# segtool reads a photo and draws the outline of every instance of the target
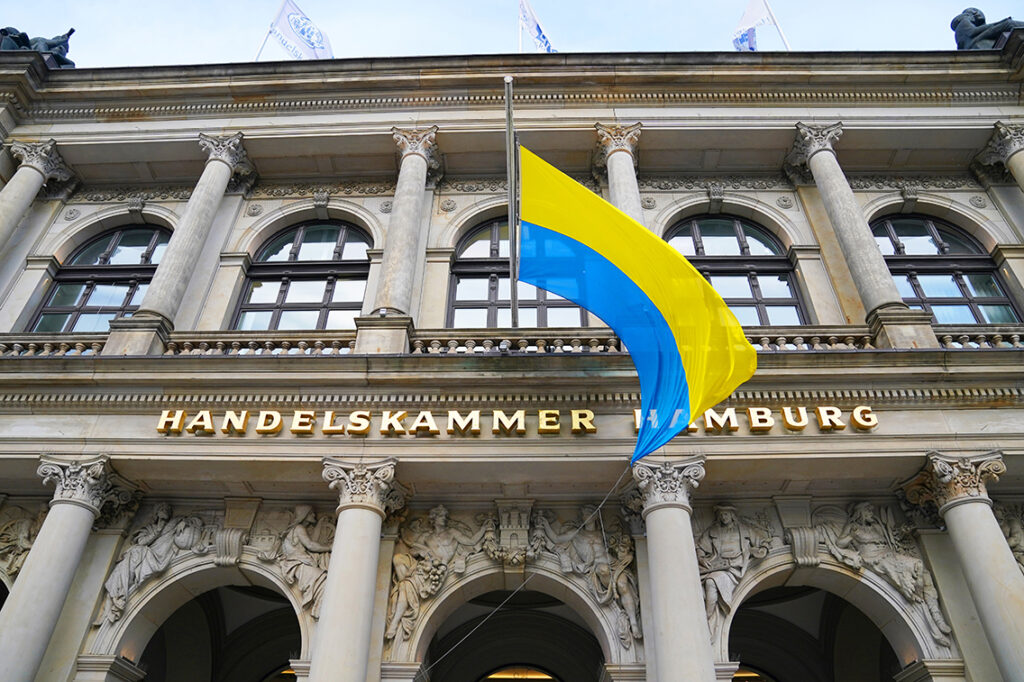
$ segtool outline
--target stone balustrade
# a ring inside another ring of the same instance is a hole
[[[355,346],[355,331],[225,331],[221,332],[208,332],[176,333],[172,335],[165,348],[164,356],[192,356],[196,355],[235,356],[285,355],[336,356],[350,353]]]
[[[934,328],[941,347],[945,349],[956,350],[1015,349],[1024,349],[1024,326],[990,326],[980,325],[960,326],[938,325]]]
[[[747,338],[759,353],[805,351],[838,351],[871,350],[875,349],[873,336],[868,327],[755,327],[745,328]]]
[[[102,350],[107,339],[107,334],[39,334],[23,333],[21,334],[0,334],[0,357],[65,357],[98,355]]]
[[[419,330],[414,333],[411,342],[412,354],[452,354],[551,353],[622,353],[620,341],[606,328],[583,329],[579,328],[535,328],[531,329],[493,329],[461,330],[455,329]]]

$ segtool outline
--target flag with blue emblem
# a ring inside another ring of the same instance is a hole
[[[284,0],[277,17],[272,21],[269,34],[275,37],[286,52],[294,58],[299,60],[320,59],[334,59],[330,43],[327,37],[292,0]]]
[[[598,316],[616,332],[633,359],[641,389],[641,424],[632,458],[633,462],[664,445],[707,409],[718,404],[755,373],[757,355],[732,312],[703,276],[673,247],[623,212],[527,150],[520,147],[521,219],[518,279],[569,299]]]
[[[520,0],[520,30],[525,29],[529,33],[535,44],[538,52],[542,52],[553,53],[558,52],[552,46],[549,40],[543,30],[535,13],[527,0]]]
[[[768,24],[776,24],[765,0],[751,0],[746,9],[734,33],[733,44],[737,51],[757,51],[756,32],[756,27]]]

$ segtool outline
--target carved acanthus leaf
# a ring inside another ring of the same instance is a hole
[[[329,487],[337,491],[339,496],[339,510],[351,506],[360,506],[372,508],[382,514],[400,509],[405,505],[406,490],[395,478],[395,460],[390,459],[374,464],[350,463],[330,458],[324,458],[322,478],[329,483]]]
[[[208,160],[218,160],[223,162],[231,168],[233,174],[244,176],[254,173],[254,168],[242,144],[243,135],[240,131],[230,136],[212,136],[201,133],[199,135],[199,142],[202,149],[208,153]]]
[[[67,166],[57,149],[57,144],[55,140],[51,139],[45,142],[35,143],[13,142],[10,147],[11,153],[21,161],[23,165],[33,168],[43,175],[46,181],[54,180],[61,182],[69,180],[75,173]]]
[[[841,121],[830,125],[809,125],[802,123],[796,123],[796,137],[793,146],[786,159],[786,165],[796,167],[806,165],[809,159],[818,152],[827,151],[833,151],[833,146],[842,134],[843,130]]]
[[[920,473],[902,484],[907,499],[911,504],[922,505],[934,504],[940,514],[944,513],[948,505],[974,499],[989,500],[986,488],[986,481],[995,480],[1006,471],[1001,452],[995,451],[976,457],[950,457],[934,451],[927,454],[927,463]]]
[[[58,458],[49,456],[42,457],[36,473],[43,478],[44,485],[53,481],[55,489],[51,504],[64,503],[78,504],[87,508],[98,518],[106,505],[116,507],[130,503],[135,499],[133,486],[119,476],[111,469],[108,456],[102,455],[97,457],[83,460]]]
[[[437,126],[433,126],[423,130],[400,129],[396,127],[392,128],[393,138],[398,147],[399,155],[403,158],[411,154],[419,155],[425,159],[430,170],[437,170],[440,166],[436,141]]]
[[[631,157],[635,167],[637,163],[637,147],[643,124],[639,122],[628,126],[612,125],[596,123],[595,128],[597,132],[597,148],[595,153],[594,162],[595,167],[599,169],[606,167],[608,158],[614,152],[627,152]]]
[[[1014,154],[1024,150],[1024,125],[1013,124],[1009,125],[996,121],[994,131],[985,148],[978,155],[976,159],[980,164],[989,165],[999,163],[1005,165]]]
[[[666,461],[659,465],[653,465],[642,461],[633,465],[633,476],[643,496],[644,502],[643,513],[645,517],[655,507],[665,505],[676,505],[689,506],[689,496],[691,491],[698,487],[706,472],[702,461],[677,462]]]

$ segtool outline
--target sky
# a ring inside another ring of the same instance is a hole
[[[74,26],[69,55],[80,67],[99,67],[244,62],[254,61],[282,0],[52,0],[16,3],[10,0],[3,12],[2,22],[34,36],[55,36]],[[517,52],[517,0],[295,0],[304,12],[329,38],[336,58],[505,53]],[[732,36],[749,0],[530,0],[553,46],[560,52],[733,51]],[[968,5],[962,0],[769,0],[793,51],[954,50],[950,20]],[[1024,7],[1019,0],[990,0],[981,6],[990,23],[1011,15],[1024,21]],[[776,31],[769,25],[758,29],[758,44],[763,51],[784,49]],[[259,61],[288,60],[288,55],[270,39]],[[529,38],[524,35],[523,51],[533,51]]]

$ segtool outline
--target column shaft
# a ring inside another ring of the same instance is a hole
[[[607,159],[607,163],[609,190],[611,201],[615,206],[638,222],[643,224],[643,214],[640,193],[632,155],[624,150],[610,153]]]
[[[1022,191],[1024,191],[1024,153],[1016,153],[1007,158],[1005,165],[1017,182]]]
[[[22,164],[0,192],[0,250],[5,246],[45,182],[44,176],[36,168]]]
[[[381,273],[374,305],[375,311],[384,308],[389,312],[407,316],[411,310],[414,279],[419,250],[420,225],[422,218],[422,207],[428,171],[428,159],[417,153],[408,153],[402,158],[395,194],[392,213],[384,244]]]

